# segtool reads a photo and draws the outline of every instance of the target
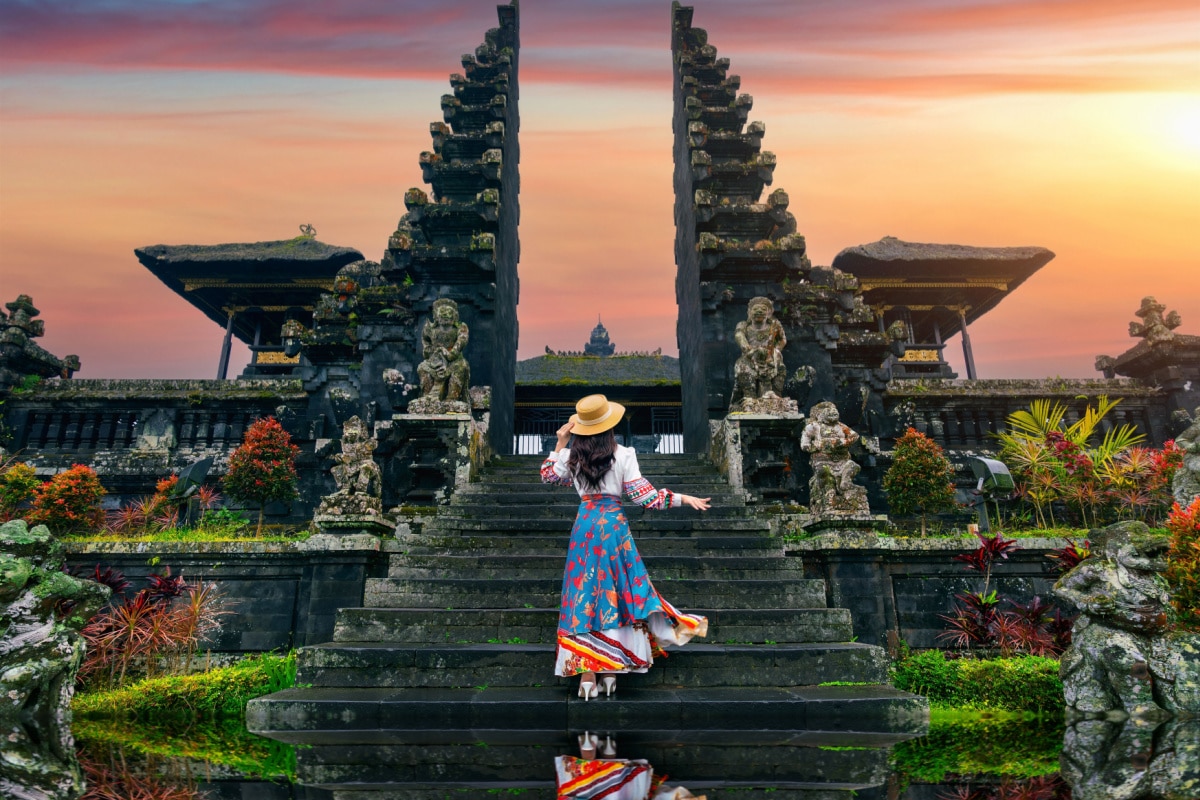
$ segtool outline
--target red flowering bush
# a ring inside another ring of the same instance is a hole
[[[292,500],[297,495],[296,485],[298,480],[295,461],[300,449],[291,443],[290,435],[274,417],[256,420],[247,430],[242,444],[231,454],[227,473],[223,479],[225,490],[236,499],[260,504],[257,534],[261,536],[263,518],[263,508],[267,502]]]
[[[1171,540],[1165,576],[1168,583],[1179,626],[1191,630],[1200,630],[1200,498],[1196,498],[1186,509],[1176,503],[1166,524]]]
[[[917,513],[921,514],[921,536],[926,535],[926,514],[952,510],[955,506],[955,492],[953,482],[953,468],[940,446],[927,436],[910,427],[895,443],[892,465],[884,476],[883,483],[892,513],[903,515]]]
[[[32,507],[26,518],[31,524],[45,524],[55,533],[97,529],[103,525],[105,516],[100,504],[101,500],[106,493],[95,471],[86,465],[77,464],[68,470],[57,474],[35,490]]]

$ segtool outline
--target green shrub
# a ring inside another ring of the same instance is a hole
[[[925,696],[932,704],[965,708],[1042,712],[1057,712],[1064,708],[1065,703],[1058,661],[1052,658],[1036,656],[1021,656],[993,659],[947,658],[943,651],[931,650],[915,654],[897,663],[894,668],[893,681],[896,688]]]
[[[0,523],[20,516],[22,511],[31,503],[41,482],[37,477],[33,467],[25,463],[17,462],[8,465],[0,471]]]
[[[244,713],[246,703],[253,698],[295,686],[296,660],[294,651],[285,656],[266,654],[245,659],[230,666],[195,674],[147,679],[113,690],[77,694],[72,703],[72,711],[81,718],[150,719],[158,722],[202,719],[240,718]]]

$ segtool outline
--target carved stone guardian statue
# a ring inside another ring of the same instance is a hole
[[[859,434],[841,422],[838,409],[831,401],[817,403],[810,411],[810,422],[805,426],[801,438],[801,448],[810,454],[814,474],[810,481],[810,512],[817,518],[846,515],[869,515],[869,507],[865,488],[852,482],[861,469],[850,456],[850,447],[860,440]]]
[[[409,404],[409,413],[426,414],[449,413],[470,413],[470,367],[463,354],[469,339],[469,327],[460,321],[457,303],[445,297],[433,302],[432,318],[423,324],[422,333],[423,360],[417,369],[422,391],[422,396]]]
[[[782,323],[774,315],[774,304],[767,297],[756,297],[749,300],[747,319],[736,325],[734,338],[742,352],[734,366],[734,387],[730,408],[731,412],[775,414],[798,414],[798,407],[795,401],[783,396],[787,373],[782,354],[787,342]]]
[[[382,481],[380,468],[373,459],[373,453],[378,445],[359,417],[354,416],[345,423],[341,440],[341,452],[333,456],[337,464],[331,469],[338,488],[335,492],[323,498],[315,515],[325,528],[338,519],[352,520],[366,518],[374,518],[382,522]]]

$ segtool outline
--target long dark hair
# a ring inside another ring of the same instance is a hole
[[[603,478],[613,465],[617,444],[612,429],[595,435],[576,435],[570,450],[568,468],[573,476],[578,477],[584,489],[597,491]]]

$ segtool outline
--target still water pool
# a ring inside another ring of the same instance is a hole
[[[85,798],[164,800],[218,799],[375,800],[469,798],[501,795],[524,798],[580,797],[611,800],[678,799],[704,794],[711,800],[788,800],[951,800],[1023,800],[1145,798],[1200,799],[1200,723],[1167,723],[1159,726],[1085,721],[1068,727],[1056,719],[1005,719],[935,713],[927,736],[817,732],[691,731],[594,732],[580,747],[580,732],[512,731],[367,732],[313,735],[298,745],[260,738],[231,725],[176,731],[85,722],[76,726],[79,763],[90,785]]]

